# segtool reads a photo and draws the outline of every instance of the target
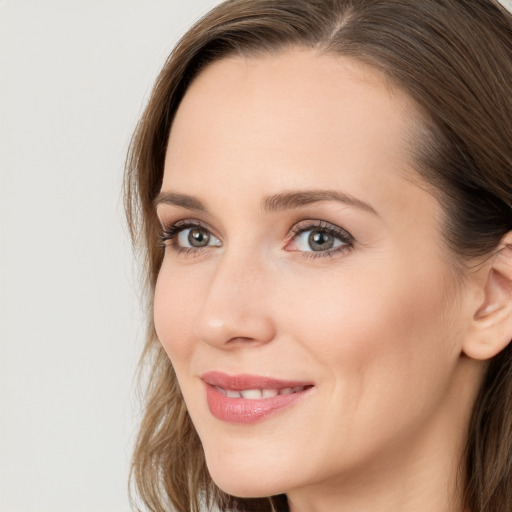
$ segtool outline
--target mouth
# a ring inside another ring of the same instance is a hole
[[[251,389],[241,390],[240,391],[229,389],[225,389],[219,386],[214,386],[220,393],[229,398],[243,398],[249,400],[255,400],[275,397],[279,395],[286,395],[303,392],[308,386],[285,387],[280,389],[276,388]]]
[[[209,409],[212,415],[218,419],[229,423],[248,424],[260,421],[276,413],[285,409],[307,396],[314,385],[308,382],[290,381],[257,376],[245,375],[230,376],[219,372],[208,372],[201,377],[206,387],[206,396]]]

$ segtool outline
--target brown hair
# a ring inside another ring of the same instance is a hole
[[[185,407],[171,363],[156,338],[152,321],[152,297],[163,254],[157,243],[159,229],[152,203],[161,186],[167,141],[174,114],[191,81],[207,64],[233,54],[254,55],[265,53],[275,54],[291,46],[310,48],[322,53],[352,57],[379,70],[414,101],[423,115],[423,133],[415,138],[416,164],[419,174],[434,186],[446,214],[445,240],[462,269],[471,258],[485,256],[497,248],[501,239],[512,227],[512,16],[494,0],[230,0],[216,7],[187,32],[165,63],[134,135],[128,157],[125,185],[127,213],[134,241],[142,247],[148,296],[149,331],[142,361],[150,365],[143,417],[133,459],[132,480],[149,511],[199,511],[203,502],[219,506],[224,511],[288,510],[285,496],[263,499],[240,499],[225,495],[213,484],[206,468],[201,445]],[[512,508],[512,344],[490,362],[470,423],[465,458],[464,497],[471,512],[510,512]]]

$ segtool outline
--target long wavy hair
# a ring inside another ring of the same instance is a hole
[[[310,48],[323,54],[347,56],[377,69],[413,100],[423,116],[422,132],[415,142],[416,169],[433,186],[445,211],[444,238],[456,263],[463,268],[470,258],[489,255],[512,226],[512,16],[495,0],[230,0],[217,6],[186,33],[164,64],[132,140],[126,166],[125,185],[126,210],[134,242],[141,252],[147,296],[148,330],[141,366],[145,371],[144,413],[133,457],[131,480],[134,490],[149,511],[197,512],[204,507],[230,511],[288,511],[286,496],[252,499],[233,498],[220,491],[210,479],[199,439],[189,417],[171,364],[156,336],[152,318],[152,297],[163,254],[157,242],[160,233],[152,202],[161,188],[167,141],[175,113],[192,80],[210,63],[234,54],[251,57],[263,54],[277,55],[290,47]],[[465,502],[471,512],[512,512],[512,344],[490,361],[470,422],[463,465]]]

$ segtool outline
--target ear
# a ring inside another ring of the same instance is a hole
[[[512,230],[502,240],[497,250],[490,259],[486,262],[481,270],[483,275],[480,281],[483,294],[478,295],[484,299],[478,305],[473,317],[470,332],[463,344],[463,352],[470,358],[480,360],[488,360],[504,349],[512,339]]]

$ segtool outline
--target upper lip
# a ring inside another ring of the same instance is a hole
[[[210,371],[203,374],[201,378],[205,383],[213,386],[217,386],[226,389],[237,391],[252,389],[277,389],[292,388],[302,386],[311,386],[312,382],[300,380],[286,380],[262,376],[244,374],[234,375],[230,375],[216,371]]]

